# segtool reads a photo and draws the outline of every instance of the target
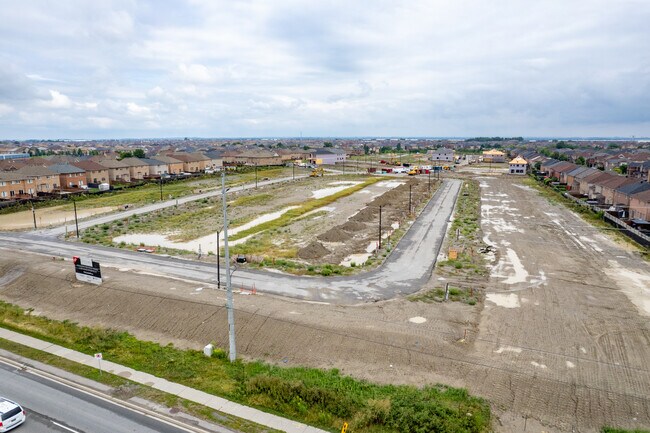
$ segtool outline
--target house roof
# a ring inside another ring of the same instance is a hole
[[[19,180],[23,180],[29,178],[25,174],[21,174],[16,172],[2,171],[0,171],[0,181],[8,181]]]
[[[172,156],[171,157],[186,163],[190,162],[194,162],[205,161],[209,159],[211,159],[199,153],[174,153],[168,156]]]
[[[503,156],[506,154],[496,149],[491,149],[487,151],[483,151],[483,155],[498,156]]]
[[[129,157],[121,160],[122,163],[126,164],[130,167],[140,167],[147,166],[150,164],[146,164],[142,159],[134,157]]]
[[[65,164],[61,163],[62,164],[55,164],[48,167],[48,169],[55,173],[64,174],[78,174],[85,173],[85,170],[74,166],[69,164]]]
[[[70,163],[74,166],[82,169],[86,171],[92,171],[107,170],[107,167],[104,166],[94,161],[90,160],[84,160],[86,161],[81,161]]]
[[[569,162],[563,161],[559,162],[561,163],[552,166],[552,169],[561,173],[565,173],[569,172],[578,167],[577,165]]]
[[[615,189],[621,186],[627,185],[629,184],[638,183],[638,180],[634,179],[630,179],[622,176],[614,176],[614,177],[608,180],[601,184],[604,187],[612,189]]]
[[[589,176],[597,173],[601,173],[600,171],[594,168],[589,167],[585,167],[587,168],[583,171],[575,175],[574,174],[575,178],[581,181]]]
[[[140,158],[140,161],[144,164],[142,165],[155,166],[167,165],[168,164],[164,162],[157,159],[149,158]]]
[[[589,167],[584,166],[580,166],[567,173],[568,176],[572,176],[574,177],[590,169],[589,168]]]
[[[612,176],[610,173],[602,172],[604,171],[597,170],[597,171],[583,178],[583,182],[584,181],[590,184],[598,182],[600,180],[608,179]]]
[[[528,164],[528,163],[525,159],[520,156],[518,156],[509,162],[509,164]]]
[[[180,160],[175,158],[164,155],[156,155],[154,158],[157,160],[162,162],[166,164],[182,164],[183,161]]]
[[[631,196],[638,193],[650,190],[650,183],[641,181],[636,183],[626,185],[616,188],[616,192],[617,191],[626,195],[630,195]]]
[[[129,168],[130,166],[122,161],[120,161],[112,159],[103,159],[97,162],[99,163],[99,164],[105,167],[113,169],[122,169]]]
[[[317,155],[332,154],[345,154],[345,151],[341,149],[333,148],[318,148],[313,151],[313,154]]]
[[[58,175],[49,169],[49,167],[41,166],[25,166],[16,170],[16,173],[20,173],[25,175],[29,177],[49,176]]]

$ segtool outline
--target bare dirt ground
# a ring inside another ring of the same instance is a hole
[[[367,253],[372,243],[378,241],[379,205],[383,206],[382,223],[383,234],[392,231],[413,219],[418,209],[422,208],[440,184],[433,180],[430,186],[427,179],[405,176],[387,177],[348,196],[342,197],[330,204],[316,209],[292,221],[280,229],[259,232],[244,239],[231,242],[233,254],[245,253],[249,262],[261,261],[264,257],[289,258],[307,264],[339,264],[351,254]],[[113,226],[120,232],[113,235],[114,243],[141,244],[153,247],[165,246],[173,249],[165,252],[172,254],[182,249],[195,252],[216,252],[216,229],[223,226],[219,199],[213,199],[188,203],[154,212],[137,220],[123,220],[124,226]],[[343,175],[311,178],[260,187],[230,195],[229,233],[235,234],[241,226],[255,226],[255,221],[264,222],[267,215],[277,219],[282,211],[316,198],[326,197],[372,178],[362,175]],[[170,222],[182,219],[183,227],[169,227]],[[101,232],[100,228],[93,228],[93,232]],[[180,237],[182,241],[173,241]]]
[[[70,230],[74,230],[74,222],[75,220],[74,211],[71,205],[64,205],[47,208],[43,208],[35,210],[37,227],[41,228],[58,225],[66,224],[71,227]],[[33,229],[34,217],[32,211],[22,211],[13,213],[0,215],[0,230],[18,230]],[[116,210],[116,207],[101,207],[103,208],[85,209],[79,209],[77,212],[77,219],[83,219],[95,215],[107,213]]]
[[[338,368],[353,376],[386,383],[408,383],[416,385],[439,382],[464,387],[490,401],[496,414],[495,429],[501,432],[596,432],[604,425],[632,428],[650,427],[650,330],[647,307],[650,270],[647,263],[561,207],[553,205],[511,176],[482,177],[482,228],[486,241],[498,249],[489,264],[490,277],[484,305],[412,303],[404,299],[347,307],[307,303],[261,295],[237,295],[235,299],[238,354],[249,359],[261,359],[281,365]],[[129,330],[141,338],[198,349],[210,341],[227,348],[227,324],[224,293],[198,284],[106,269],[106,282],[98,287],[74,282],[71,263],[0,250],[0,298],[50,317]]]

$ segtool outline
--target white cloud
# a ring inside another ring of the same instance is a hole
[[[10,105],[0,103],[0,116],[4,116],[5,115],[13,112],[14,111],[13,107],[9,106]]]
[[[69,97],[55,90],[49,90],[51,99],[42,103],[42,105],[48,107],[56,109],[63,109],[72,107],[72,102]]]
[[[149,114],[151,110],[147,107],[139,105],[133,102],[129,102],[126,104],[128,113],[134,115],[144,115]]]
[[[0,27],[0,58],[7,66],[0,69],[0,104],[5,134],[14,137],[31,136],[35,126],[49,137],[69,136],[81,130],[85,136],[158,135],[295,135],[301,131],[306,135],[591,135],[650,135],[650,52],[648,52],[650,2],[614,2],[603,0],[549,0],[536,3],[498,0],[488,3],[481,0],[342,1],[316,2],[307,8],[298,0],[228,2],[207,0],[191,0],[187,3],[121,0],[90,2],[63,0],[54,9],[37,2],[19,2],[5,9]]]

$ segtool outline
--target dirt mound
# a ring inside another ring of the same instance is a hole
[[[300,258],[307,260],[317,259],[321,258],[330,253],[330,251],[326,248],[319,242],[314,241],[305,247],[300,249],[297,254]]]
[[[341,229],[348,232],[355,232],[363,230],[365,230],[367,225],[362,222],[356,221],[347,221],[347,222],[341,225],[340,228]]]
[[[355,215],[350,218],[351,221],[361,222],[362,223],[367,222],[371,222],[374,220],[375,216],[375,210],[372,208],[368,208],[363,209],[360,211]]]
[[[350,235],[344,231],[337,228],[333,228],[323,234],[319,235],[318,238],[319,240],[327,242],[343,242],[350,238]]]

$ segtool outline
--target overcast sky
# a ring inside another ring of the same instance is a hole
[[[206,137],[307,136],[650,136],[650,0],[440,0],[248,1],[244,0],[132,1],[20,1],[0,0],[0,138],[39,138]]]

